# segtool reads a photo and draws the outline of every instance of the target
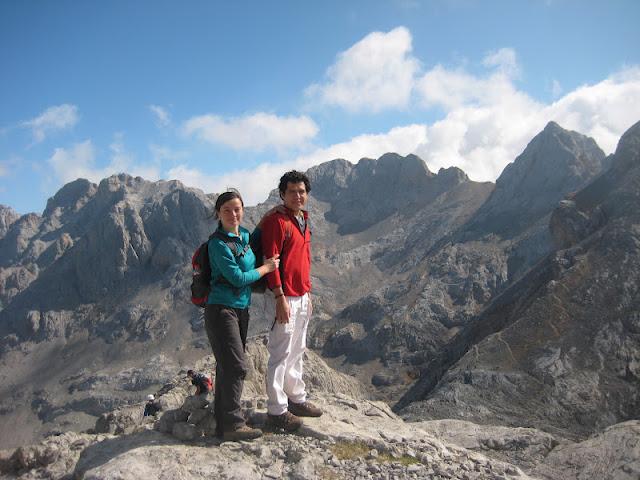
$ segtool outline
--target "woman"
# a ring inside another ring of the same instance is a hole
[[[218,230],[208,241],[208,248],[211,270],[211,289],[205,309],[205,326],[216,361],[215,398],[215,411],[218,435],[227,440],[246,440],[261,437],[262,431],[247,426],[242,414],[240,402],[243,386],[243,382],[247,372],[245,357],[245,349],[249,318],[248,308],[251,300],[251,284],[266,274],[275,270],[279,265],[278,255],[266,260],[262,266],[255,268],[255,257],[249,246],[249,231],[240,226],[244,211],[242,198],[238,192],[228,191],[219,196],[215,205],[215,215],[218,220]]]

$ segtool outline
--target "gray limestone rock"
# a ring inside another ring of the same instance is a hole
[[[637,387],[640,340],[636,326],[636,313],[640,307],[640,231],[637,226],[640,221],[640,151],[619,147],[618,151],[639,155],[631,159],[614,155],[611,169],[574,195],[575,208],[588,216],[604,214],[605,221],[596,228],[574,229],[586,236],[573,239],[570,247],[550,255],[494,300],[488,308],[451,342],[443,356],[425,369],[421,378],[399,403],[405,416],[412,419],[461,418],[480,423],[533,427],[572,438],[583,438],[616,423],[635,418],[640,404],[640,393]],[[635,144],[632,138],[627,135],[624,141]]]
[[[100,415],[94,428],[95,433],[101,433],[120,434],[132,432],[143,420],[144,406],[139,404],[125,407],[108,413]]]
[[[171,433],[173,436],[180,440],[186,441],[190,441],[194,440],[200,436],[200,430],[194,425],[190,424],[186,422],[174,422]]]
[[[198,410],[205,408],[209,403],[209,399],[208,401],[207,395],[193,395],[186,398],[183,403],[181,409],[187,412],[192,413]]]
[[[493,232],[503,235],[511,235],[533,224],[535,220],[549,213],[564,196],[581,188],[601,172],[605,154],[597,145],[593,139],[564,129],[554,122],[549,122],[543,131],[534,137],[520,156],[507,166],[496,181],[496,187],[488,201],[482,206],[473,222],[474,227],[485,232]]]
[[[10,207],[0,204],[0,239],[5,236],[10,227],[20,216],[17,212]]]
[[[594,478],[625,480],[630,480],[640,478],[640,421],[634,420],[614,425],[606,429],[602,433],[580,443],[559,445],[532,471],[532,475],[542,479],[564,479],[568,480]]]
[[[503,174],[497,184],[472,182],[458,169],[444,169],[433,175],[418,157],[389,154],[353,165],[340,159],[310,169],[313,187],[309,203],[313,232],[314,317],[310,325],[309,346],[330,355],[332,364],[360,379],[335,375],[310,351],[306,362],[309,391],[340,391],[356,399],[369,398],[372,378],[385,379],[375,393],[392,402],[414,385],[410,398],[423,400],[441,379],[443,396],[417,417],[438,418],[443,414],[493,422],[564,429],[582,435],[629,417],[636,400],[631,386],[638,376],[636,294],[637,199],[638,125],[623,135],[615,155],[605,159],[592,140],[550,123]],[[189,303],[190,256],[215,225],[208,219],[216,197],[171,181],[150,182],[123,174],[105,179],[97,185],[82,179],[67,185],[51,199],[42,215],[16,216],[0,207],[0,346],[0,445],[16,446],[65,427],[89,428],[99,415],[127,404],[138,405],[145,393],[162,387],[184,366],[192,364],[210,350],[200,315]],[[247,396],[263,402],[267,352],[252,345],[251,373],[244,388]],[[165,411],[180,408],[191,388],[180,378],[160,394]],[[264,204],[246,209],[245,224],[251,228],[279,198],[274,191]],[[261,298],[253,295],[251,333],[268,331],[272,321],[260,317]],[[543,392],[540,404],[526,402],[535,387]],[[525,335],[535,340],[536,351],[523,347]],[[592,311],[572,325],[565,312],[577,315]],[[483,387],[495,394],[493,400],[481,396]],[[564,251],[553,255],[553,237]],[[20,421],[21,435],[9,435]],[[552,216],[552,210],[562,198],[566,201]],[[596,178],[604,164],[611,167]],[[46,396],[33,391],[46,388]]]
[[[156,423],[154,428],[160,432],[167,433],[172,433],[175,423],[186,423],[189,417],[189,413],[180,409],[175,409],[173,410],[164,411],[161,415],[159,419]]]

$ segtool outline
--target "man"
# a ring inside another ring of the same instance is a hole
[[[149,416],[155,416],[157,412],[161,409],[160,405],[156,402],[153,393],[146,396],[147,403],[145,404],[145,408],[143,414],[144,417]]]
[[[187,373],[188,378],[191,380],[192,385],[196,386],[195,395],[208,394],[212,389],[213,384],[211,379],[205,375],[201,373],[197,373],[190,369]]]
[[[312,309],[310,293],[311,287],[310,269],[311,265],[311,233],[307,211],[304,210],[310,190],[310,182],[306,175],[295,170],[286,173],[280,178],[279,191],[284,208],[264,218],[261,228],[263,254],[266,259],[280,254],[280,268],[267,275],[268,290],[265,294],[267,301],[266,311],[273,323],[269,336],[268,349],[270,355],[267,370],[268,420],[274,427],[288,431],[297,430],[302,424],[301,416],[318,417],[323,412],[307,400],[305,386],[302,377],[307,328]]]

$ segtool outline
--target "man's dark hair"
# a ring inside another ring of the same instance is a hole
[[[308,194],[311,190],[311,186],[309,178],[304,173],[294,170],[286,172],[280,179],[279,186],[279,191],[281,195],[285,193],[288,183],[296,183],[304,182],[306,191]]]

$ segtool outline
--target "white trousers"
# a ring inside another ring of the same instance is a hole
[[[306,294],[301,297],[286,297],[290,310],[289,322],[285,324],[275,322],[270,332],[267,346],[269,354],[267,370],[266,387],[268,399],[267,408],[269,415],[280,415],[288,410],[288,400],[297,403],[304,403],[306,399],[305,384],[303,380],[303,359],[306,348],[307,327],[311,313],[310,295]],[[271,291],[266,291],[265,296],[266,303],[265,310],[268,319],[273,322],[275,318],[275,299]]]

